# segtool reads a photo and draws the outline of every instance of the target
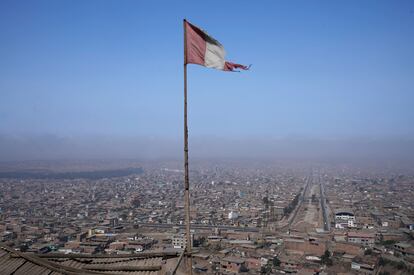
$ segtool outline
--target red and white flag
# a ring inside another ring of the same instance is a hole
[[[230,62],[225,60],[225,51],[223,46],[216,40],[210,36],[204,31],[198,27],[184,20],[185,32],[185,64],[198,64],[206,67],[213,68],[226,71],[233,71],[236,69],[241,69],[246,70],[250,67],[243,65]]]

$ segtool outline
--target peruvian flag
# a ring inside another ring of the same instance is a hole
[[[243,65],[225,61],[225,51],[223,46],[216,40],[210,36],[204,31],[198,27],[184,20],[185,36],[185,59],[184,63],[187,64],[191,63],[194,64],[198,64],[206,67],[213,68],[226,71],[233,71],[236,69],[241,69],[246,70],[250,67]]]

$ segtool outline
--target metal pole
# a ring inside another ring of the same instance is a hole
[[[175,275],[177,270],[179,266],[186,251],[185,252],[186,248],[185,248],[182,252],[179,257],[176,265],[173,270],[171,275]]]
[[[186,46],[186,22],[185,18],[183,22],[184,32],[184,169],[185,177],[184,175],[185,199],[185,211],[186,233],[187,244],[186,246],[187,258],[188,270],[188,274],[192,275],[192,257],[191,252],[192,248],[190,226],[190,205],[189,182],[189,177],[188,154],[188,137],[187,114],[187,73]]]

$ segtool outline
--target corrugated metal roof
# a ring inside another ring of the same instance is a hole
[[[14,272],[26,262],[25,259],[11,257],[11,254],[6,253],[6,254],[1,257],[0,260],[0,267],[1,273],[2,275],[11,274]]]
[[[70,267],[75,268],[80,268],[84,265],[83,264],[77,261],[70,259],[70,260],[62,262],[61,264],[60,262],[61,265]]]
[[[21,257],[17,254],[12,251],[6,249],[0,246],[0,274],[5,275],[11,274],[22,275],[32,274],[41,275],[48,275],[53,271],[48,268],[29,261],[26,259]],[[56,275],[61,273],[55,273]]]
[[[137,275],[156,275],[161,274],[160,272],[156,271],[138,271],[128,272],[126,273],[122,271],[104,271],[101,273],[106,274],[120,274]]]
[[[51,273],[51,270],[47,268],[34,264],[30,262],[26,261],[23,266],[22,265],[19,269],[18,268],[14,274],[15,275],[26,275],[30,274],[47,275]]]
[[[3,255],[7,254],[7,252],[1,249],[0,250],[0,257],[5,256]]]
[[[8,247],[3,247],[0,243],[0,275],[7,275],[11,274],[20,275],[56,275],[61,274],[60,271],[70,274],[117,274],[140,275],[156,275],[161,274],[161,270],[132,270],[138,268],[147,267],[156,269],[161,268],[164,262],[162,257],[148,257],[143,259],[135,257],[125,258],[105,258],[81,257],[83,256],[67,258],[40,258],[33,254],[27,254],[15,251]],[[118,266],[120,270],[117,270]]]

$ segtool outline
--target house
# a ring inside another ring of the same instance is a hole
[[[1,234],[0,241],[5,242],[5,241],[9,241],[15,238],[16,238],[16,233],[10,231],[6,231]]]
[[[348,210],[337,210],[335,213],[335,228],[340,229],[351,228],[356,227],[355,220],[355,215],[352,211]]]
[[[356,227],[356,225],[353,219],[346,220],[342,219],[336,219],[335,222],[335,228],[337,229],[341,229],[352,228]]]
[[[375,235],[374,233],[356,232],[348,232],[347,237],[347,242],[359,244],[365,246],[373,246],[375,241]]]
[[[280,267],[284,272],[289,273],[297,273],[300,268],[302,267],[300,264],[299,260],[299,256],[289,255],[291,256],[286,255],[282,255],[279,257],[280,263]]]
[[[377,264],[377,259],[378,258],[365,255],[364,257],[358,256],[356,257],[352,260],[351,267],[352,270],[362,274],[374,274],[374,271]]]
[[[413,231],[414,229],[414,222],[412,220],[405,216],[401,217],[401,223],[403,226],[411,231]]]
[[[261,264],[261,260],[256,258],[247,258],[245,262],[248,269],[251,270],[258,270],[256,271],[260,270],[261,266],[262,266]]]
[[[247,269],[245,265],[245,260],[240,258],[230,257],[225,257],[227,258],[223,258],[220,262],[222,272],[223,271],[233,273],[237,273],[245,271],[247,271]]]
[[[394,250],[397,252],[402,254],[403,255],[409,255],[413,256],[414,254],[414,247],[410,244],[406,242],[399,242],[395,244],[394,245]]]
[[[175,235],[172,238],[172,243],[174,248],[179,249],[179,248],[183,249],[186,245],[187,239],[185,234],[183,233]],[[194,243],[194,238],[193,234],[191,234],[191,239],[193,245]]]
[[[354,220],[355,222],[355,215],[353,211],[347,210],[337,210],[335,213],[335,219],[342,220]]]
[[[113,242],[109,244],[109,249],[112,250],[123,250],[127,243],[126,242],[122,242],[116,241],[117,242]]]

